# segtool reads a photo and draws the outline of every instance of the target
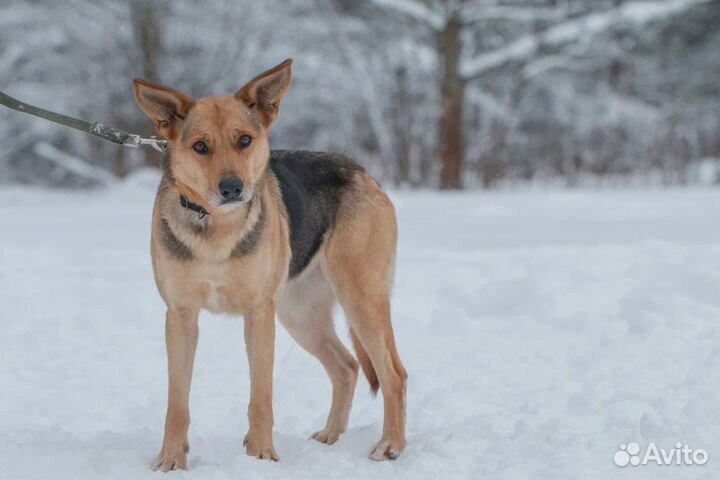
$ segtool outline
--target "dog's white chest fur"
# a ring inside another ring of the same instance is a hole
[[[223,312],[226,308],[227,303],[226,298],[223,292],[225,285],[224,283],[220,283],[213,281],[208,281],[206,285],[207,292],[205,302],[205,308],[212,313],[218,313]]]
[[[206,268],[203,264],[196,273],[203,295],[204,303],[201,307],[213,313],[227,313],[231,308],[231,303],[229,297],[231,289],[228,288],[232,280],[225,268],[219,268],[216,266]]]

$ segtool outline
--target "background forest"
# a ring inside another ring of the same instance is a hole
[[[131,80],[138,76],[198,96],[233,92],[255,74],[289,57],[294,58],[294,83],[271,135],[273,147],[343,151],[353,156],[385,182],[411,187],[472,188],[535,184],[716,183],[720,150],[720,0],[262,0],[151,1],[89,0],[4,0],[0,9],[0,90],[32,104],[149,135],[151,127],[133,101]],[[122,148],[9,110],[0,110],[0,182],[82,186],[107,183],[142,166],[158,164],[157,153]]]

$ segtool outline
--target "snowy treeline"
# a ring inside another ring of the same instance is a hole
[[[130,0],[4,0],[0,6],[0,90],[30,103],[144,134],[153,133],[132,98],[131,79],[139,76],[197,96],[233,92],[254,75],[289,57],[294,58],[294,83],[272,133],[274,147],[343,151],[353,156],[387,183],[449,187],[495,185],[526,181],[578,183],[588,178],[647,178],[672,183],[696,182],[700,166],[720,157],[720,0],[205,0]],[[155,152],[126,149],[8,110],[0,110],[0,177],[2,181],[70,185],[104,183],[144,165],[158,163]]]

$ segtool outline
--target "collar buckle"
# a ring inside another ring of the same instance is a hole
[[[165,140],[161,140],[154,136],[148,137],[142,137],[136,134],[132,134],[124,141],[123,146],[131,147],[132,148],[137,148],[144,145],[149,145],[156,150],[162,153],[167,149],[168,142]]]

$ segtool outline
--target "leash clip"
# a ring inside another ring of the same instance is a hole
[[[167,147],[167,141],[158,139],[154,136],[148,138],[135,134],[131,134],[122,145],[133,148],[137,148],[144,145],[149,145],[159,152],[164,152]]]

